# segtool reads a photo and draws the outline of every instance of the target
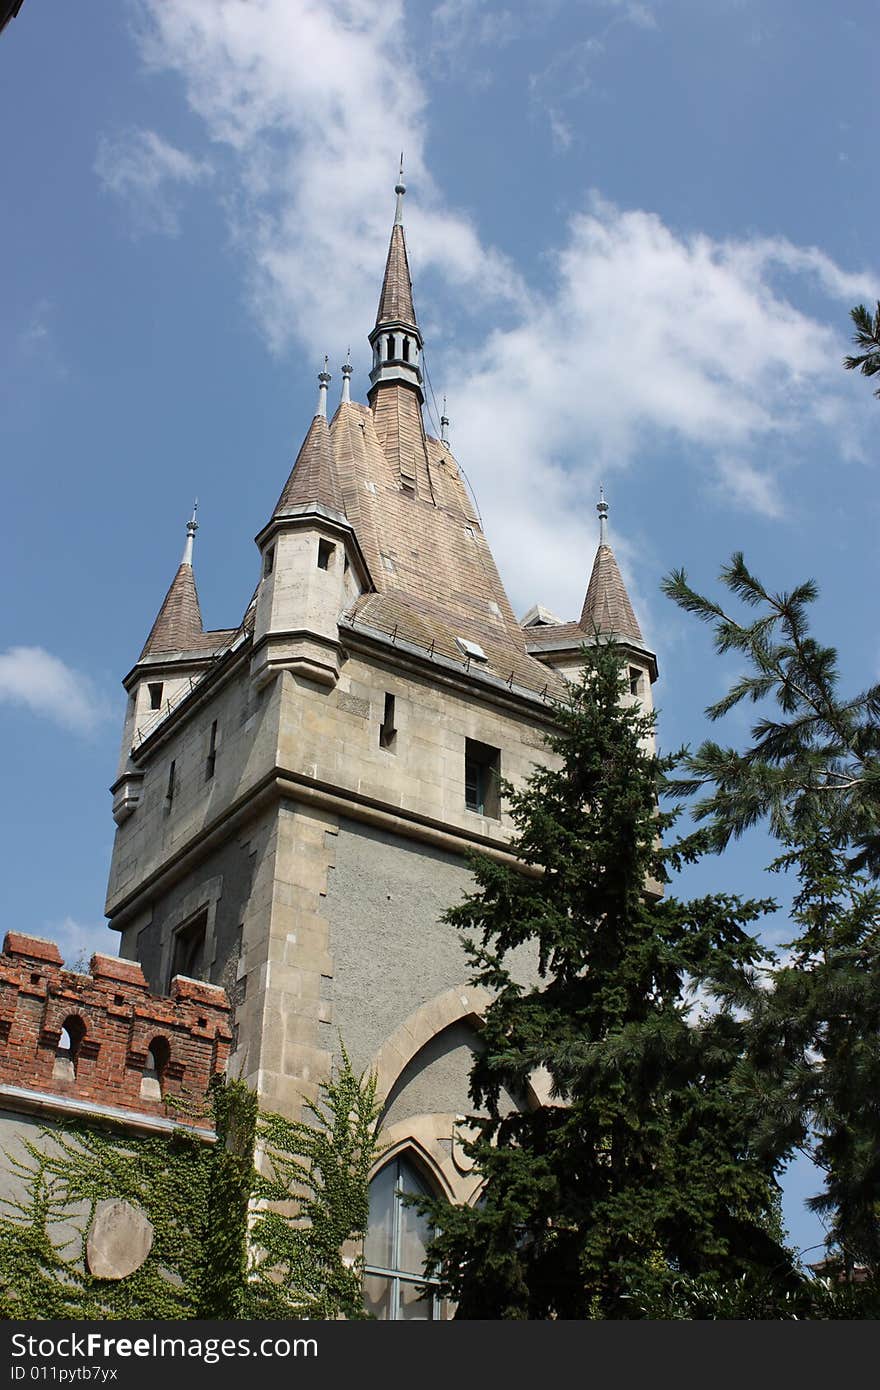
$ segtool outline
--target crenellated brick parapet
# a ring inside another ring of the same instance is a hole
[[[76,1111],[90,1105],[106,1113],[114,1109],[132,1116],[156,1117],[209,1130],[211,1121],[202,1113],[205,1093],[212,1077],[225,1071],[231,1038],[229,1001],[222,988],[180,976],[173,979],[169,997],[151,995],[139,963],[95,953],[85,975],[64,968],[59,948],[53,942],[15,932],[6,934],[0,959],[0,1103],[8,1104],[12,1092],[44,1095],[57,1111],[66,1099]]]

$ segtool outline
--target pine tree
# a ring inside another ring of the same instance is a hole
[[[781,1156],[805,1151],[825,1174],[824,1188],[808,1204],[827,1221],[829,1253],[850,1281],[859,1264],[880,1279],[880,785],[880,685],[848,699],[839,694],[837,651],[818,642],[808,630],[808,606],[818,591],[811,581],[786,594],[769,593],[736,553],[720,575],[727,588],[757,614],[753,621],[739,621],[716,603],[691,589],[683,572],[672,574],[663,587],[679,605],[713,626],[716,650],[739,652],[749,667],[707,714],[715,721],[744,700],[776,703],[775,717],[761,711],[746,749],[725,748],[708,740],[686,762],[687,776],[676,784],[682,793],[700,796],[693,811],[716,849],[763,821],[782,848],[771,868],[792,870],[799,881],[791,915],[794,928],[786,962],[771,973],[762,990],[735,985],[727,1003],[751,1015],[741,1089],[761,1152]]]
[[[658,785],[673,763],[652,753],[653,717],[628,701],[621,649],[599,638],[583,651],[584,673],[558,714],[557,731],[549,741],[558,766],[537,769],[521,792],[504,787],[515,829],[511,846],[522,872],[482,856],[474,859],[476,890],[446,917],[468,935],[474,982],[495,990],[471,1080],[472,1101],[484,1111],[470,1150],[484,1183],[481,1202],[470,1208],[430,1207],[441,1232],[433,1245],[431,1266],[465,1318],[639,1317],[632,1287],[663,1280],[674,1269],[721,1278],[762,1268],[785,1277],[791,1263],[774,1227],[773,1163],[757,1162],[728,1081],[742,1051],[741,1024],[727,1008],[695,1018],[693,992],[731,986],[758,966],[763,952],[747,929],[770,905],[721,894],[686,903],[660,894],[682,856],[661,843],[674,817],[658,809]],[[530,945],[537,950],[539,984],[527,989],[513,978],[511,954]],[[551,1103],[528,1106],[524,1099],[537,1068],[550,1078]],[[520,1102],[505,1109],[505,1093]]]

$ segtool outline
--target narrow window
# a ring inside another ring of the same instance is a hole
[[[331,556],[334,554],[335,547],[332,543],[320,538],[318,546],[317,567],[323,570],[328,570]]]
[[[80,1017],[75,1015],[64,1020],[57,1046],[53,1068],[53,1079],[75,1081],[79,1053],[86,1033],[85,1025]]]
[[[207,912],[202,912],[195,919],[184,926],[176,933],[172,960],[171,979],[178,974],[197,980],[205,978],[205,955],[207,920]]]
[[[148,689],[151,710],[157,710],[161,708],[164,684],[159,682],[157,683],[148,683]]]
[[[389,748],[393,745],[397,731],[394,724],[395,712],[395,695],[386,692],[384,703],[384,714],[379,733],[380,747]]]
[[[389,335],[387,339],[386,352],[386,361],[391,362],[394,357],[394,335]]]
[[[419,1213],[406,1198],[410,1196],[434,1195],[412,1163],[401,1155],[388,1163],[371,1182],[369,1194],[369,1222],[364,1248],[365,1267],[364,1294],[366,1311],[381,1320],[443,1320],[449,1313],[432,1286],[436,1281],[424,1278],[427,1248],[437,1231],[428,1217]]]
[[[157,1037],[151,1044],[148,1052],[147,1063],[143,1071],[140,1088],[140,1096],[144,1099],[161,1100],[164,1071],[170,1058],[170,1050],[168,1042],[163,1037]]]
[[[208,752],[206,762],[206,773],[205,780],[210,780],[214,775],[216,763],[217,733],[218,725],[216,719],[211,726]]]
[[[640,695],[641,691],[641,673],[638,668],[629,667],[629,687],[631,695],[636,696]]]
[[[170,807],[173,801],[175,791],[176,771],[176,763],[173,759],[169,764],[168,779],[166,793],[166,806]]]
[[[402,344],[402,357],[405,362],[409,362],[410,358],[410,341],[408,337],[404,337]]]
[[[465,745],[465,808],[487,817],[498,819],[500,815],[500,752],[497,748],[466,738]]]
[[[263,575],[267,576],[272,573],[274,566],[274,561],[275,547],[271,546],[265,553],[263,567]]]

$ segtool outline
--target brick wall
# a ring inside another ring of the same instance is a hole
[[[150,995],[140,964],[101,954],[93,955],[88,976],[64,969],[58,947],[50,941],[10,931],[6,936],[0,956],[0,1084],[187,1123],[210,1128],[205,1114],[188,1115],[186,1109],[167,1105],[165,1098],[188,1097],[199,1106],[212,1075],[225,1071],[231,1036],[229,1002],[222,988],[177,976],[167,997]],[[73,1045],[69,1052],[60,1046],[65,1028]],[[157,1076],[149,1064],[157,1057],[161,1063]]]

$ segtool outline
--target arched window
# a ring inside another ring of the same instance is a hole
[[[424,1270],[427,1245],[435,1233],[430,1221],[404,1200],[406,1194],[434,1195],[412,1162],[400,1155],[382,1168],[370,1185],[369,1225],[365,1245],[365,1268],[364,1291],[366,1311],[383,1320],[435,1320],[446,1316],[440,1299],[434,1295],[420,1296],[420,1286],[425,1283]]]
[[[394,359],[395,347],[395,339],[393,334],[389,334],[387,339],[386,350],[386,361],[390,362]]]
[[[147,1062],[142,1075],[140,1090],[141,1098],[147,1099],[162,1100],[162,1084],[164,1071],[170,1057],[170,1050],[168,1042],[163,1037],[158,1037],[151,1043],[148,1053]]]
[[[409,362],[410,358],[410,341],[408,337],[404,336],[402,344],[402,357],[405,362]]]
[[[53,1071],[53,1078],[61,1080],[75,1080],[78,1055],[87,1030],[82,1019],[75,1014],[65,1019],[56,1049]]]

